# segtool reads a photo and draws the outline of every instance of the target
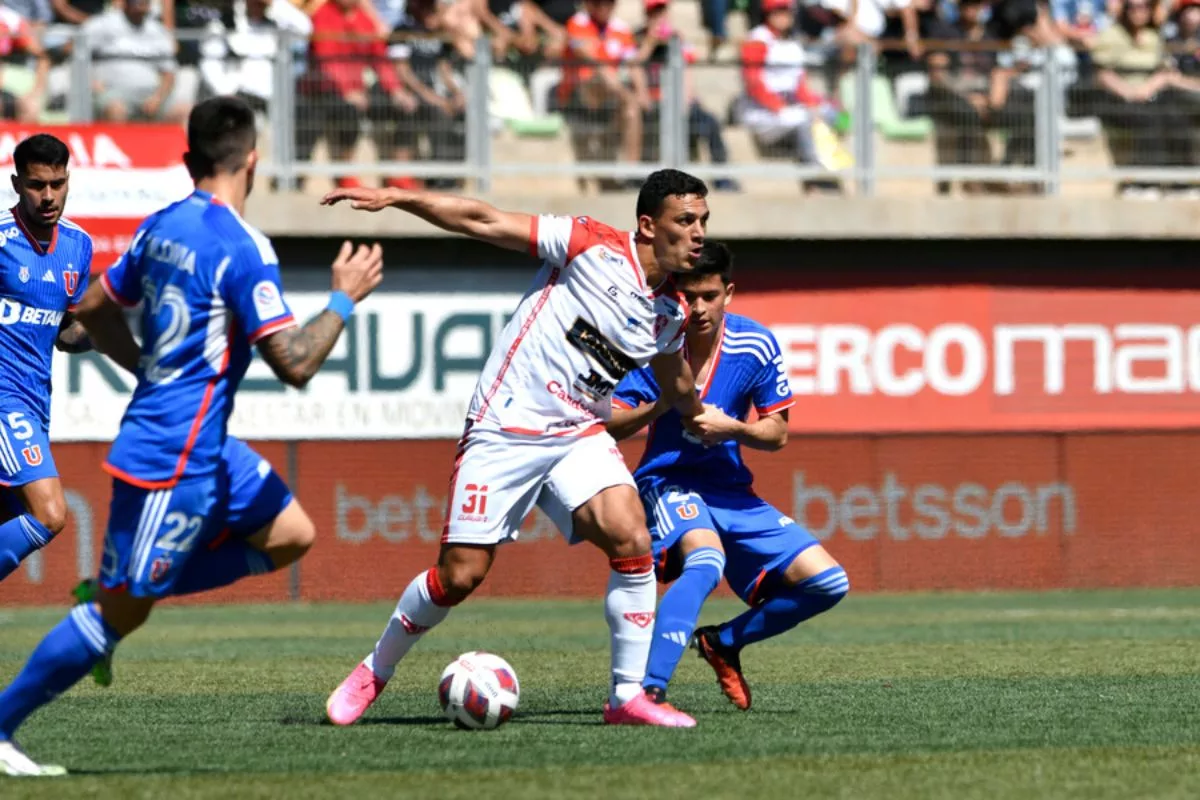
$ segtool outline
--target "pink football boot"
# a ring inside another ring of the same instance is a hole
[[[327,700],[326,709],[329,720],[337,725],[345,726],[356,722],[375,701],[386,687],[386,681],[379,679],[365,663],[360,663],[334,691]]]
[[[644,725],[665,727],[691,728],[696,726],[695,719],[665,702],[657,704],[643,692],[615,709],[606,701],[604,708],[604,723],[612,725]]]

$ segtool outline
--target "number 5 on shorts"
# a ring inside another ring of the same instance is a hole
[[[26,463],[30,466],[37,466],[41,464],[43,459],[40,445],[27,443],[34,435],[33,425],[25,418],[24,412],[11,412],[6,416],[5,420],[13,438],[19,443],[26,442],[20,451]],[[15,461],[15,454],[11,443],[6,433],[2,447],[9,452],[5,454]],[[10,469],[10,473],[15,473],[19,468],[19,464],[7,465],[17,469]]]

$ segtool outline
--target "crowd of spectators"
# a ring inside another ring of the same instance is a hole
[[[681,33],[673,18],[676,4],[698,1],[708,42],[683,42],[686,139],[691,154],[722,165],[729,157],[724,125],[742,125],[762,154],[829,166],[838,160],[838,131],[846,130],[840,90],[863,45],[874,43],[885,77],[921,75],[921,90],[905,102],[906,113],[932,120],[938,163],[1032,165],[1035,157],[1035,90],[1040,57],[1060,58],[1068,76],[1067,113],[1100,119],[1118,166],[1199,166],[1195,133],[1200,116],[1200,0],[737,0],[750,32],[739,42],[729,41],[730,0],[645,0],[639,19],[619,19],[612,0],[114,0],[0,0],[0,116],[27,122],[64,113],[75,27],[87,35],[94,59],[89,75],[94,117],[100,120],[181,122],[197,99],[210,94],[240,94],[265,115],[276,91],[294,93],[296,158],[307,161],[322,141],[331,162],[351,162],[368,132],[378,158],[392,162],[460,161],[466,153],[467,68],[484,33],[489,37],[493,63],[516,75],[527,99],[522,103],[506,96],[500,106],[546,106],[609,147],[595,152],[631,164],[657,159],[668,42]],[[696,86],[706,58],[740,61],[741,96],[725,108]],[[1127,183],[1119,188],[1131,196],[1183,189],[1154,183]],[[295,75],[275,75],[284,40],[294,49]],[[557,64],[543,105],[535,73]],[[421,182],[402,174],[385,178],[387,185],[414,186]],[[722,177],[715,188],[736,191],[737,183]],[[455,179],[431,179],[427,184],[453,188]],[[963,188],[988,192],[988,185],[975,182]],[[346,175],[337,182],[351,186],[360,180]]]

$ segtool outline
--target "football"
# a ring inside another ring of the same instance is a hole
[[[474,730],[493,730],[510,720],[518,705],[519,695],[519,683],[515,672],[509,663],[497,655],[480,651],[473,651],[462,654],[447,666],[443,672],[438,686],[438,700],[447,718],[460,728]]]

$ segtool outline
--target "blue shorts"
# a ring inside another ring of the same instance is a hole
[[[115,478],[100,578],[107,589],[123,589],[133,596],[161,598],[170,595],[176,580],[192,554],[216,544],[227,535],[246,538],[269,524],[293,499],[290,490],[269,464],[242,441],[229,437],[223,450],[221,468],[213,475],[182,479],[171,488],[154,490],[140,488]]]
[[[725,492],[687,489],[665,482],[650,486],[644,482],[640,487],[650,530],[659,579],[667,583],[678,576],[681,563],[675,546],[688,531],[700,529],[711,530],[719,534],[726,556],[725,579],[736,594],[747,603],[752,605],[765,599],[786,569],[801,552],[819,543],[815,537],[778,509],[748,491]]]
[[[50,448],[47,428],[37,416],[22,408],[6,406],[0,409],[0,486],[20,486],[45,478],[58,478],[58,473]]]
[[[222,465],[227,475],[229,494],[224,526],[232,537],[246,538],[260,531],[270,523],[291,503],[293,496],[285,481],[274,471],[270,463],[244,442],[233,437],[227,437],[222,454]]]

